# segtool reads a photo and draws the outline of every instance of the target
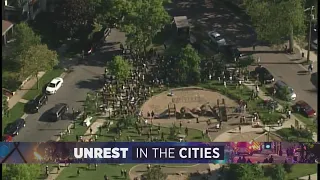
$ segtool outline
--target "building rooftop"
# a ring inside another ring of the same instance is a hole
[[[189,27],[189,24],[187,16],[176,16],[175,18],[174,16],[174,21],[176,25],[176,26],[178,29],[181,28]]]
[[[10,29],[13,27],[13,23],[10,22],[5,20],[2,20],[2,36]]]

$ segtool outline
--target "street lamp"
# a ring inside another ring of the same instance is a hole
[[[310,17],[309,29],[308,44],[307,60],[308,63],[310,60],[310,55],[311,41],[312,25],[312,21],[315,19],[314,16],[313,12],[314,8],[314,6],[310,7],[312,8],[308,8],[304,10],[305,12],[310,10],[310,15],[309,19]]]

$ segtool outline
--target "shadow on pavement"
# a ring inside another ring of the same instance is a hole
[[[318,72],[313,73],[311,74],[311,78],[310,79],[312,83],[315,87],[317,90],[318,88]]]
[[[88,79],[90,80],[85,80],[77,82],[76,84],[79,89],[82,88],[80,89],[85,89],[96,90],[102,87],[101,81],[98,79]]]

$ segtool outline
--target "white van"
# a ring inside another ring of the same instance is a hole
[[[288,88],[290,92],[290,97],[293,102],[295,100],[297,95],[296,94],[293,89],[294,88],[289,87],[286,83],[280,80],[278,80],[274,85],[274,87],[276,90],[277,91],[282,88],[284,87],[288,87]]]

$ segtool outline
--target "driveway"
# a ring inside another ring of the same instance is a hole
[[[243,17],[243,13],[238,11],[232,10],[228,5],[223,2],[226,0],[215,0],[189,1],[172,1],[175,3],[169,12],[172,16],[176,16],[187,15],[191,22],[195,26],[201,26],[201,31],[211,31],[213,30],[219,32],[227,41],[229,43],[237,45],[241,51],[247,51],[247,53],[253,53],[254,57],[261,57],[261,62],[275,77],[275,79],[281,79],[294,89],[297,95],[297,100],[304,100],[310,104],[315,109],[317,109],[317,87],[313,80],[318,78],[306,73],[306,67],[303,66],[294,62],[296,58],[271,49],[267,46],[260,42],[260,45],[256,47],[256,52],[252,52],[252,46],[257,40],[255,32],[253,28],[248,21],[249,17]],[[315,63],[313,67],[317,67]]]
[[[89,63],[85,65],[80,65],[72,66],[73,71],[65,76],[63,86],[58,90],[56,94],[49,96],[48,104],[43,106],[37,114],[31,114],[26,117],[26,127],[22,129],[19,133],[19,135],[14,138],[14,141],[25,142],[41,142],[51,140],[55,140],[61,131],[64,131],[71,122],[72,121],[70,117],[72,113],[72,106],[75,110],[79,109],[83,109],[82,105],[87,93],[98,89],[102,87],[99,83],[99,77],[104,71],[106,64],[106,62],[113,53],[117,51],[118,45],[117,41],[124,38],[124,34],[114,30],[107,39],[107,43],[103,46],[104,49],[89,58]],[[54,107],[57,103],[66,103],[70,106],[68,116],[62,120],[55,122],[48,122],[45,117],[46,112],[50,109]]]

